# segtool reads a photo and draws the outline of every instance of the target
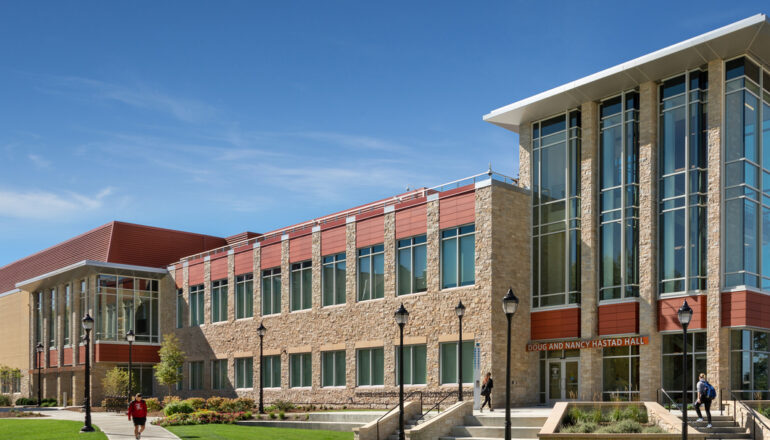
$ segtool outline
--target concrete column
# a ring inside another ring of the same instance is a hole
[[[354,221],[352,221],[346,224],[346,283],[347,305],[352,306],[356,304],[357,298],[357,285],[356,281],[357,265],[356,231],[356,225]]]
[[[427,292],[437,292],[441,289],[440,278],[440,252],[439,209],[439,202],[437,198],[431,201],[431,196],[429,196],[426,209],[427,213],[427,232],[426,236],[427,246]]]
[[[212,324],[211,315],[212,306],[211,302],[212,298],[211,283],[211,272],[210,270],[211,266],[210,257],[206,256],[204,259],[204,321],[205,324]]]
[[[396,249],[395,226],[395,212],[391,211],[384,215],[384,271],[384,287],[385,291],[384,298],[392,298],[396,297]]]
[[[531,124],[523,124],[519,130],[519,184],[522,188],[526,188],[528,189],[533,187],[532,179],[531,160]]]
[[[320,227],[314,227],[312,234],[312,299],[312,309],[318,311],[323,305],[322,299],[323,295],[322,280],[322,266],[321,243],[321,234]]]
[[[183,327],[189,327],[190,323],[190,303],[189,280],[189,267],[187,262],[183,263],[182,274],[183,278],[182,280],[184,305],[182,313],[183,313],[182,321]]]
[[[657,234],[658,214],[657,210],[658,166],[658,84],[654,82],[647,82],[640,85],[639,146],[639,254],[639,287],[640,291],[639,314],[639,330],[641,335],[649,336],[649,345],[640,347],[640,364],[645,367],[640,368],[640,388],[642,400],[655,400],[657,389],[662,386],[661,367],[661,338],[657,328],[657,303],[658,281],[657,271],[658,245]]]
[[[233,250],[231,248],[228,252],[227,260],[228,258],[227,268],[228,292],[227,296],[228,298],[227,305],[228,309],[227,314],[227,319],[230,323],[235,321],[236,293],[236,289],[235,270],[234,265],[235,263]]]
[[[253,299],[254,315],[255,319],[262,320],[262,305],[261,301],[262,283],[261,260],[260,246],[253,247]]]
[[[282,249],[281,254],[281,309],[282,313],[286,314],[290,313],[291,306],[290,301],[291,294],[290,285],[291,274],[290,271],[291,267],[290,260],[290,244],[288,238],[282,239],[281,246]]]

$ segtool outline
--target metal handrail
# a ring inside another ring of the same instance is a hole
[[[437,409],[437,412],[440,413],[440,406],[443,401],[452,396],[456,394],[452,392],[449,392],[436,403],[431,408],[424,412],[421,411],[421,412],[420,416],[415,419],[418,420],[424,419],[424,416],[429,413],[435,409]]]
[[[756,426],[757,420],[765,429],[770,430],[770,426],[769,426],[764,422],[760,419],[758,419],[756,411],[747,404],[737,397],[734,391],[730,389],[730,393],[733,403],[733,417],[735,418],[737,412],[736,409],[736,402],[741,404],[745,408],[752,419],[752,427],[751,429],[752,439],[756,439]]]
[[[676,402],[666,391],[664,388],[660,388],[658,392],[661,392],[670,400],[674,407],[681,411],[681,406],[678,404]],[[670,406],[669,411],[672,412],[671,408]],[[659,395],[659,401],[661,400]]]
[[[380,421],[391,412],[396,409],[400,407],[400,402],[392,408],[386,411],[381,417],[377,419],[375,427],[376,425],[377,440],[380,440],[379,425]],[[404,397],[404,401],[408,400],[412,396],[419,393],[420,399],[420,412],[422,415],[423,402],[422,391],[413,391]]]

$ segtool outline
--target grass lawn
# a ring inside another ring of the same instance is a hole
[[[38,420],[2,419],[0,422],[0,439],[3,440],[69,440],[76,439],[99,440],[107,440],[106,435],[99,431],[87,434],[79,432],[84,422],[67,421],[63,420]]]
[[[210,424],[206,425],[191,425],[166,427],[182,439],[219,440],[229,439],[240,440],[258,440],[263,439],[268,440],[353,440],[353,432],[343,432],[282,428],[277,428],[220,424]]]

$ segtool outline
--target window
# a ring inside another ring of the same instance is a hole
[[[220,360],[214,360],[211,362],[212,366],[212,370],[211,372],[212,376],[211,389],[224,389],[229,385],[227,375],[227,359],[222,359]]]
[[[272,268],[274,269],[262,270],[262,315],[279,314],[281,313],[281,273],[280,268]]]
[[[682,360],[683,352],[683,339],[681,333],[663,334],[662,351],[662,379],[663,387],[676,401],[681,401],[683,382]],[[688,390],[691,390],[690,397],[693,402],[696,398],[695,391],[699,373],[706,373],[706,332],[688,332],[687,356],[688,374]]]
[[[295,263],[291,265],[291,280],[290,284],[291,288],[290,307],[292,311],[307,309],[312,307],[312,261],[306,261],[299,263]]]
[[[442,289],[475,284],[475,225],[467,225],[461,227],[445,230],[441,232],[441,261]]]
[[[8,368],[0,372],[0,392],[4,394],[19,393],[20,391],[20,382],[22,374],[20,369],[12,369]]]
[[[611,300],[639,296],[638,278],[638,186],[639,178],[638,163],[639,147],[638,124],[639,97],[635,90],[603,101],[600,106],[600,147],[599,152],[600,190],[599,271],[599,300]]]
[[[239,358],[235,360],[235,366],[236,388],[253,388],[253,358]]]
[[[419,236],[406,239],[398,240],[398,246],[397,257],[398,261],[397,284],[397,294],[402,295],[427,291],[427,256],[426,235]]]
[[[322,286],[323,290],[322,297],[322,305],[326,306],[346,303],[346,256],[344,252],[339,254],[327,256],[323,258],[322,271]]]
[[[581,114],[577,109],[564,114],[534,123],[532,127],[532,182],[533,220],[532,271],[533,275],[532,308],[555,306],[580,303],[580,215],[580,200]]]
[[[457,384],[458,380],[458,342],[440,343],[440,370],[441,384]],[[473,377],[473,361],[474,341],[463,341],[462,354],[463,377],[462,380],[464,384],[468,384],[472,383]]]
[[[140,392],[145,396],[153,396],[153,383],[154,371],[151,366],[137,366],[135,363],[132,368],[132,394]],[[128,364],[124,364],[119,366],[123,371],[128,371]]]
[[[330,351],[321,353],[322,359],[322,387],[340,387],[345,386],[346,382],[346,360],[345,362],[346,352],[343,350],[339,351]]]
[[[274,355],[272,356],[263,356],[263,371],[261,372],[263,381],[264,388],[281,388],[281,360],[280,355]]]
[[[426,360],[427,352],[426,345],[410,345],[404,347],[404,385],[426,385]],[[400,384],[399,377],[399,367],[400,351],[398,345],[395,348],[395,370],[396,384]]]
[[[221,280],[213,281],[211,287],[211,321],[216,322],[227,321],[228,309],[227,301],[228,293],[227,279],[223,279]]]
[[[708,84],[706,71],[696,70],[664,82],[660,87],[659,160],[659,275],[660,281],[658,292],[662,295],[706,290],[706,250],[707,226],[706,222],[707,184],[707,134],[706,113]]]
[[[380,298],[384,298],[384,244],[375,246],[364,248],[358,250],[358,301],[362,301]]]
[[[639,400],[639,361],[640,359],[638,346],[631,346],[627,347],[612,347],[603,349],[603,397],[605,401],[630,400]]]
[[[235,307],[236,319],[253,318],[253,274],[245,274],[243,275],[236,276],[236,290]]]
[[[384,362],[383,347],[376,348],[360,349],[357,352],[357,382],[358,386],[380,386],[384,384]]]
[[[770,291],[770,75],[747,58],[743,57],[726,62],[724,146],[724,181],[725,213],[723,247],[725,253],[724,278],[725,287],[748,286]]]
[[[35,340],[36,344],[42,342],[43,322],[43,303],[44,299],[42,291],[38,291],[35,296],[35,306],[36,310],[35,323]]]
[[[72,306],[71,302],[72,300],[71,287],[69,284],[65,286],[64,299],[63,328],[64,326],[64,345],[66,346],[70,345],[70,331],[71,333],[70,323],[72,310]]]
[[[289,385],[291,388],[300,387],[312,387],[312,376],[311,353],[302,353],[300,354],[290,354],[290,363],[289,367],[290,381]]]
[[[81,321],[83,317],[85,317],[88,312],[88,301],[87,280],[81,280],[80,285],[80,313],[79,318]],[[81,325],[75,325],[79,332],[83,332]]]
[[[203,366],[204,364],[201,360],[196,362],[189,362],[189,369],[190,370],[189,377],[189,386],[190,390],[199,390],[203,389]]]
[[[770,394],[770,344],[770,333],[762,331],[742,330],[731,330],[731,363],[730,367],[731,375],[731,388],[740,399],[759,400],[766,400]]]
[[[183,289],[177,289],[176,306],[176,328],[183,328],[183,322],[184,304]]]
[[[539,351],[539,403],[546,404],[550,401],[566,399],[575,400],[578,398],[579,382],[578,366],[580,354],[580,350],[561,350]],[[564,389],[562,389],[562,377],[564,381]]]
[[[136,341],[155,343],[159,342],[159,280],[99,274],[97,278],[96,301],[96,315],[95,324],[97,340],[124,341],[126,332],[133,330],[136,336]]]
[[[190,286],[189,290],[190,302],[190,326],[200,325],[204,324],[204,284],[198,284],[200,285]]]
[[[49,340],[49,348],[56,348],[56,329],[57,325],[56,318],[57,317],[56,310],[56,306],[57,302],[56,297],[56,289],[51,289],[50,293],[49,302],[48,336]]]
[[[178,392],[179,391],[183,390],[183,375],[181,379],[175,384],[175,388]],[[177,372],[178,374],[182,375],[183,371],[183,367],[179,366],[181,367],[178,367]]]

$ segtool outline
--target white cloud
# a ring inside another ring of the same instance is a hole
[[[0,189],[0,217],[22,219],[45,220],[58,220],[65,218],[78,217],[85,213],[94,211],[102,207],[105,199],[112,194],[114,188],[106,187],[93,196],[72,192],[57,193],[42,191],[19,192],[8,190]]]
[[[28,159],[34,163],[38,168],[46,168],[50,167],[51,163],[51,162],[36,154],[28,154]]]

